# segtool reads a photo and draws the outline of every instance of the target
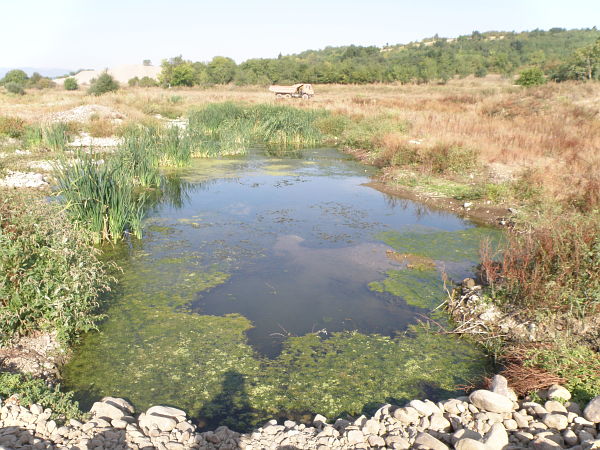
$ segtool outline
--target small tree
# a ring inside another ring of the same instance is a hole
[[[546,78],[542,70],[538,67],[531,67],[533,68],[526,69],[521,72],[519,77],[516,81],[516,84],[527,87],[530,86],[536,86],[541,85],[546,83]]]
[[[136,77],[131,78],[128,80],[128,84],[130,87],[134,87],[139,85],[140,79],[139,81],[139,77],[135,76]]]
[[[146,59],[144,60],[143,61],[143,65],[146,66],[151,66],[151,61],[152,60]]]
[[[24,95],[25,93],[24,89],[22,85],[16,82],[9,82],[5,84],[5,86],[6,90],[10,93],[11,93],[19,95]]]
[[[64,85],[65,90],[70,90],[68,91],[74,90],[78,90],[79,87],[76,79],[72,77],[70,77],[66,79],[65,78]]]
[[[113,77],[106,72],[104,72],[96,79],[92,79],[90,87],[87,93],[98,96],[108,92],[115,91],[119,89],[119,82],[115,81]]]
[[[23,86],[27,82],[28,78],[27,74],[23,70],[15,69],[7,72],[2,80],[0,80],[0,84],[16,83],[21,86]]]

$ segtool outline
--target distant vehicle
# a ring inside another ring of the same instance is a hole
[[[299,98],[308,99],[314,96],[314,91],[311,84],[298,83],[291,86],[283,86],[273,85],[269,87],[269,91],[274,92],[277,98]]]

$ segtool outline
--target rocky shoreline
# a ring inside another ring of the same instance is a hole
[[[600,396],[590,401],[582,412],[580,405],[570,401],[571,395],[564,387],[554,385],[544,393],[547,400],[542,404],[526,398],[519,401],[502,376],[495,375],[490,390],[477,390],[466,396],[438,402],[414,400],[403,407],[384,405],[370,418],[362,416],[352,421],[340,419],[331,424],[325,417],[317,415],[310,426],[287,420],[281,424],[274,420],[249,433],[241,434],[222,426],[213,431],[199,432],[183,410],[165,406],[155,406],[136,416],[133,406],[121,398],[106,397],[92,406],[87,422],[72,420],[61,426],[51,419],[52,411],[35,404],[28,407],[20,406],[17,395],[4,400],[0,409],[0,449],[160,449],[243,449],[247,450],[266,449],[423,449],[444,450],[453,448],[459,450],[541,449],[546,450],[567,448],[581,450],[600,448]]]

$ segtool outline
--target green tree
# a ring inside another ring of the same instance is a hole
[[[27,74],[23,70],[15,69],[7,72],[2,80],[0,80],[0,84],[16,83],[22,86],[27,82],[28,78]]]
[[[119,89],[119,83],[110,75],[106,72],[103,72],[97,79],[93,79],[89,88],[88,93],[98,96],[103,94],[109,92],[115,91]]]
[[[208,62],[207,68],[208,76],[212,83],[217,84],[226,84],[231,82],[234,78],[237,66],[234,60],[230,58],[219,56],[215,56],[209,64]]]
[[[546,83],[546,78],[542,70],[538,67],[534,67],[523,70],[519,77],[516,81],[516,84],[523,86],[534,86],[541,85]]]
[[[68,77],[70,78],[66,78],[64,82],[64,89],[67,90],[71,91],[72,90],[78,90],[79,87],[76,79],[72,77]]]

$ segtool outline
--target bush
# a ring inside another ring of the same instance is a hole
[[[23,120],[17,117],[5,116],[0,116],[0,135],[4,135],[8,136],[12,138],[20,138],[24,134],[25,130],[25,124]]]
[[[15,83],[20,84],[18,85],[23,85],[27,82],[28,78],[27,74],[23,70],[15,69],[7,72],[2,80],[0,80],[0,84]]]
[[[536,86],[541,85],[546,83],[546,78],[542,70],[538,67],[534,67],[522,71],[519,77],[516,81],[516,84],[527,87],[532,86]]]
[[[20,95],[24,95],[25,93],[24,89],[22,85],[15,82],[9,82],[5,84],[5,86],[6,90],[10,93]]]
[[[104,71],[97,79],[93,79],[90,87],[87,93],[98,96],[103,94],[109,92],[117,91],[119,88],[119,84],[112,76],[105,72]]]
[[[128,84],[130,87],[134,87],[139,85],[140,80],[139,77],[136,76],[128,80]]]
[[[482,268],[483,276],[490,285],[497,298],[522,308],[525,313],[568,311],[582,315],[589,311],[594,311],[600,304],[600,221],[598,215],[592,214],[588,216],[570,215],[547,217],[529,230],[516,230],[509,234],[502,249],[502,261],[499,265],[491,255],[484,252],[482,259]]]
[[[148,77],[149,76],[145,76],[139,80],[139,86],[142,87],[154,87],[158,86],[158,85],[157,81],[152,78]]]
[[[73,226],[59,205],[33,198],[14,195],[4,195],[0,207],[0,339],[6,341],[16,336],[38,331],[56,331],[58,339],[66,344],[82,333],[94,329],[97,320],[101,317],[98,313],[98,300],[100,293],[108,289],[109,278],[104,267],[97,258],[98,252],[91,245],[91,235]]]
[[[38,404],[45,408],[50,408],[53,412],[53,419],[57,419],[62,421],[68,419],[80,419],[82,415],[77,402],[73,400],[73,392],[64,393],[60,391],[60,386],[49,387],[44,380],[34,378],[26,375],[6,373],[0,373],[0,397],[8,397],[9,395],[18,394],[21,406],[27,407],[33,404]]]
[[[77,81],[74,77],[70,77],[64,80],[64,89],[70,91],[74,90],[78,90],[79,86]]]

